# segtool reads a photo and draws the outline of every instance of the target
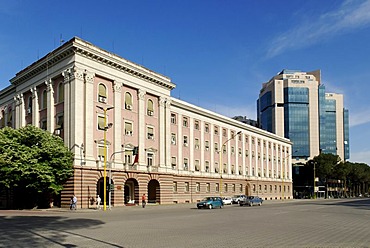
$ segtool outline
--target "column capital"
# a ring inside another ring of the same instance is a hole
[[[164,107],[166,103],[166,100],[168,100],[164,97],[160,96],[159,99],[159,106]]]
[[[122,88],[123,84],[122,82],[118,82],[114,80],[113,83],[113,92],[117,92],[120,93]]]
[[[141,89],[139,89],[138,92],[138,96],[139,100],[144,100],[144,96],[146,95],[146,91]]]
[[[166,107],[169,108],[171,104],[171,100],[167,98],[166,101]]]
[[[53,80],[49,79],[45,81],[45,85],[47,86],[47,92],[53,92],[52,81]]]
[[[87,71],[86,69],[84,72],[85,83],[86,81],[86,83],[90,83],[92,84],[94,82],[95,74]]]

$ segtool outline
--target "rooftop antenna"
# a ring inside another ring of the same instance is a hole
[[[65,42],[63,38],[62,39],[62,34],[60,34],[60,45],[61,45]]]

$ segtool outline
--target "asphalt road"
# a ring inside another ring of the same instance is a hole
[[[204,248],[213,247],[370,247],[370,198],[353,199],[309,200],[293,200],[278,202],[266,202],[260,207],[241,207],[236,205],[226,206],[222,209],[202,210],[196,209],[195,204],[148,206],[144,209],[138,206],[130,207],[115,208],[110,211],[94,210],[81,210],[73,211],[56,209],[52,210],[20,211],[0,211],[0,247],[149,247],[200,247]]]

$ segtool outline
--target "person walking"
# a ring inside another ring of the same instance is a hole
[[[97,199],[96,203],[97,205],[97,209],[101,209],[101,199],[99,195],[97,195]]]
[[[72,209],[77,210],[77,197],[74,195],[73,194],[72,201]]]
[[[144,193],[142,196],[142,207],[145,208],[146,204],[146,197]]]

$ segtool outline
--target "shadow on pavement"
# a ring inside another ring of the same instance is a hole
[[[370,198],[360,198],[362,199],[358,199],[346,201],[331,202],[326,205],[329,205],[344,206],[357,208],[366,210],[370,210]]]
[[[92,241],[100,243],[102,245],[108,245],[112,247],[123,247],[90,237],[81,235],[75,233],[74,230],[91,228],[95,228],[105,223],[103,221],[83,218],[73,219],[57,216],[0,216],[0,247],[47,247],[51,246],[68,247],[78,247],[74,244],[67,243],[67,238],[73,236],[73,238],[82,239],[88,239],[88,241]]]

